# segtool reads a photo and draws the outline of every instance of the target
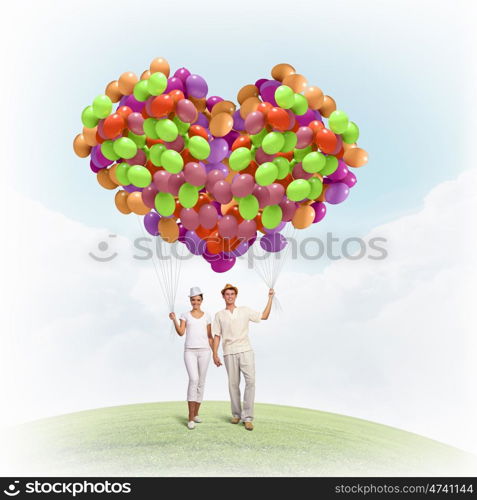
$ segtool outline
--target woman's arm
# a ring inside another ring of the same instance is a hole
[[[265,308],[262,314],[262,315],[261,319],[264,320],[268,319],[271,310],[273,298],[274,293],[275,293],[273,289],[270,289],[268,295],[268,300]]]
[[[179,336],[183,336],[185,332],[186,328],[186,321],[182,319],[180,321],[180,325],[177,321],[176,316],[174,312],[169,313],[169,318],[173,321],[174,325],[176,331]]]
[[[213,339],[211,327],[211,323],[207,324],[207,334],[208,340],[210,347],[212,350],[213,352]]]

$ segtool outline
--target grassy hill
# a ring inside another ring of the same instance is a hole
[[[242,425],[229,424],[229,404],[224,402],[205,402],[201,414],[204,422],[191,431],[186,428],[185,402],[141,404],[97,409],[45,419],[26,424],[9,433],[18,454],[17,460],[9,460],[10,474],[93,475],[151,475],[155,476],[220,475],[239,476],[272,475],[306,475],[317,476],[362,475],[366,476],[389,475],[475,475],[477,467],[476,457],[444,444],[394,428],[351,417],[306,409],[262,404],[256,404],[256,426],[253,432],[246,431]]]

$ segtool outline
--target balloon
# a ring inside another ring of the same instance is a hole
[[[107,169],[102,169],[98,171],[97,176],[97,180],[100,185],[104,188],[109,190],[114,189],[118,186],[118,184],[114,182],[111,178]]]
[[[252,159],[252,154],[250,149],[243,147],[237,149],[232,152],[229,158],[229,164],[231,169],[235,171],[239,171],[244,169],[248,167]]]
[[[254,177],[249,174],[242,174],[240,175],[236,175],[233,180],[231,188],[233,196],[240,197],[244,197],[252,193],[254,189],[255,185]]]
[[[241,88],[237,94],[237,100],[241,105],[247,98],[252,97],[257,97],[259,94],[258,88],[254,85],[252,83]]]
[[[316,177],[311,177],[313,178],[308,179],[308,181],[310,185],[310,192],[307,197],[311,200],[317,199],[321,194],[323,190],[323,183],[320,178]]]
[[[248,115],[249,114],[254,111],[256,111],[261,101],[258,97],[250,97],[244,101],[241,105],[240,110],[240,114],[241,118],[245,120]]]
[[[274,106],[278,105],[275,99],[275,92],[277,88],[281,86],[280,82],[272,80],[270,80],[261,85],[260,90],[260,94],[263,100],[264,101],[268,102]]]
[[[345,183],[341,182],[337,182],[329,185],[328,186],[325,193],[325,199],[328,203],[333,204],[338,204],[345,200],[348,196],[349,192],[349,186]]]
[[[160,170],[156,172],[155,172],[153,176],[153,179],[154,185],[158,191],[165,192],[169,191],[168,190],[168,183],[171,176],[172,175],[168,172],[164,170]]]
[[[231,269],[234,265],[236,261],[235,257],[234,256],[228,257],[224,256],[222,259],[215,261],[211,262],[211,266],[212,270],[218,273],[226,272],[227,271]]]
[[[99,119],[105,118],[111,113],[112,109],[112,102],[110,98],[106,95],[99,95],[93,100],[92,107],[92,111],[95,117]]]
[[[354,143],[358,140],[359,136],[359,128],[354,122],[350,121],[347,126],[346,130],[342,133],[342,138],[345,143],[350,144]]]
[[[114,153],[120,157],[127,159],[132,157],[136,155],[137,151],[137,147],[133,140],[126,137],[122,137],[113,142],[113,147]]]
[[[219,180],[223,180],[226,176],[224,172],[218,169],[213,169],[207,173],[206,188],[207,192],[212,192],[214,184]]]
[[[321,115],[327,118],[331,115],[332,112],[336,110],[336,104],[335,100],[331,97],[327,95],[325,95],[323,101],[323,102],[319,109]]]
[[[166,117],[173,111],[174,107],[174,99],[168,94],[163,94],[155,97],[151,100],[148,106],[150,114],[154,117],[159,118]]]
[[[161,216],[157,213],[153,211],[150,211],[145,215],[143,220],[145,229],[147,230],[149,234],[155,236],[159,235],[159,230],[158,225],[161,218]]]
[[[114,113],[105,119],[102,126],[103,134],[107,139],[112,139],[116,137],[121,134],[125,126],[125,121],[122,116],[117,113]]]
[[[275,100],[278,105],[279,106],[284,109],[289,109],[294,105],[295,101],[295,93],[292,88],[286,85],[282,85],[277,87],[274,94]]]
[[[168,187],[167,191],[173,195],[173,196],[177,196],[181,187],[185,182],[184,172],[180,172],[175,174],[171,174],[171,175],[168,181]]]
[[[232,114],[233,120],[233,129],[240,131],[244,130],[245,126],[245,123],[244,119],[240,116],[240,112],[241,111],[237,110]]]
[[[182,208],[179,214],[180,219],[185,228],[189,230],[194,230],[200,225],[199,214],[192,208]]]
[[[259,208],[262,208],[267,205],[270,204],[270,199],[271,195],[269,190],[268,187],[274,185],[272,184],[268,186],[255,185],[254,189],[252,193],[257,199],[257,200],[259,204]]]
[[[228,257],[232,257],[230,256],[237,257],[243,255],[247,252],[249,248],[249,244],[248,241],[241,241],[243,242],[239,243],[237,247],[235,248],[230,252],[224,252],[224,255]]]
[[[270,111],[267,113],[266,118],[270,126],[279,130],[283,131],[287,130],[290,125],[291,121],[289,116],[286,110],[276,107],[272,107]]]
[[[168,77],[170,73],[170,66],[167,60],[161,57],[160,57],[153,59],[150,64],[150,72],[153,73],[159,72],[163,73],[166,77]]]
[[[168,119],[161,119],[156,122],[155,129],[157,134],[160,139],[170,142],[175,140],[179,134],[178,129],[176,125],[172,120]]]
[[[276,65],[272,68],[271,73],[272,76],[275,80],[282,81],[288,76],[295,73],[295,68],[289,64],[285,63],[281,63]]]
[[[367,152],[363,149],[357,147],[355,148],[349,149],[344,153],[343,158],[347,165],[355,168],[360,167],[364,165],[368,162],[368,156]]]
[[[148,169],[143,166],[139,165],[133,165],[128,169],[127,173],[127,177],[130,183],[137,187],[145,187],[149,185],[152,180],[152,176]]]
[[[278,172],[277,179],[280,180],[285,178],[288,174],[290,170],[290,163],[286,158],[282,157],[276,157],[278,158],[274,158],[273,163],[277,166]]]
[[[294,103],[291,109],[296,115],[303,115],[307,112],[308,108],[308,103],[306,99],[303,95],[299,94],[295,94],[294,97]]]
[[[158,71],[159,72],[152,73],[148,80],[146,85],[148,93],[154,96],[157,96],[163,93],[166,89],[168,83],[167,78],[162,72]]]
[[[177,152],[181,152],[184,148],[185,143],[184,138],[180,135],[178,135],[176,139],[173,141],[169,142],[165,141],[164,144],[168,149],[172,149]]]
[[[216,209],[213,205],[208,203],[201,206],[199,210],[198,216],[200,223],[204,228],[208,229],[212,229],[217,223],[218,217],[218,213]]]
[[[143,215],[147,214],[151,209],[145,205],[142,200],[142,196],[140,191],[130,192],[126,201],[129,208],[132,212],[138,215]]]
[[[175,242],[179,237],[179,228],[176,221],[172,218],[161,218],[158,225],[159,233],[163,240],[169,243]]]
[[[267,162],[260,165],[257,170],[255,174],[255,179],[258,185],[265,186],[271,184],[276,180],[278,173],[278,169],[275,163]]]
[[[190,252],[195,255],[202,255],[206,248],[206,242],[197,235],[195,231],[188,230],[184,237],[184,242]]]
[[[210,122],[210,130],[212,134],[216,137],[222,137],[228,134],[232,129],[234,121],[232,116],[227,113],[223,112],[219,113],[212,118]]]
[[[282,211],[280,205],[269,205],[264,208],[262,214],[262,223],[265,228],[271,229],[277,227],[280,223],[282,219]]]
[[[343,182],[351,188],[352,187],[356,184],[357,180],[355,174],[352,172],[348,172],[344,178],[342,179],[342,183]]]
[[[217,223],[218,227],[218,231],[220,236],[225,237],[232,238],[236,236],[238,229],[238,225],[237,220],[234,216],[230,215],[224,215]]]
[[[134,95],[129,95],[125,100],[125,107],[129,108],[132,112],[141,112],[144,107],[145,103],[140,101],[136,99]],[[120,109],[118,109],[117,112],[120,113]]]
[[[309,107],[314,110],[318,110],[323,105],[324,99],[323,91],[319,88],[314,86],[309,86],[304,90],[304,95],[308,102]]]
[[[154,185],[152,185],[145,187],[142,191],[142,199],[145,205],[149,207],[150,208],[154,208],[155,206],[154,200],[156,195],[158,191]]]
[[[296,132],[297,140],[296,148],[301,149],[305,148],[312,144],[314,137],[313,131],[309,127],[305,126],[301,126]]]
[[[158,192],[155,198],[155,207],[158,213],[163,216],[167,217],[173,214],[175,207],[175,202],[174,198],[171,193],[163,192]]]
[[[319,202],[315,202],[310,205],[314,210],[315,212],[315,216],[313,222],[314,223],[320,222],[325,216],[326,214],[326,207],[325,203],[318,201]]]
[[[342,134],[347,130],[349,122],[349,118],[345,112],[339,110],[335,110],[330,114],[328,122],[330,128],[334,133],[338,134]]]
[[[312,224],[314,220],[315,216],[315,210],[309,205],[302,205],[297,208],[292,220],[292,225],[297,229],[304,229]]]
[[[197,110],[193,103],[187,99],[182,99],[177,103],[176,110],[177,116],[184,122],[188,123],[192,123],[196,121],[198,114]]]
[[[205,168],[202,164],[195,162],[188,162],[184,168],[184,172],[185,180],[189,183],[195,186],[199,187],[205,185],[207,178],[207,174]]]
[[[315,139],[318,146],[323,153],[330,153],[336,148],[337,144],[337,138],[335,134],[329,129],[323,128],[316,133]]]
[[[307,79],[302,75],[294,73],[295,74],[290,74],[285,77],[282,82],[284,86],[285,85],[291,88],[294,92],[298,93],[302,92],[306,89],[307,85]]]
[[[163,167],[169,172],[174,174],[178,173],[183,170],[184,162],[182,156],[176,151],[170,149],[166,149],[162,154],[160,160]]]
[[[178,194],[179,200],[182,206],[188,208],[194,207],[198,200],[198,196],[199,196],[197,187],[189,183],[185,182],[180,188]]]
[[[210,146],[207,140],[202,137],[198,136],[192,136],[189,140],[188,148],[193,157],[197,159],[202,160],[206,159],[210,154]]]
[[[218,96],[212,96],[207,99],[206,104],[208,110],[211,111],[215,105],[219,102],[223,101],[223,98],[222,98]]]
[[[285,248],[288,243],[287,239],[280,233],[277,232],[273,233],[268,233],[260,238],[260,245],[265,251],[272,252],[277,252],[281,251]]]
[[[291,182],[288,186],[286,190],[286,194],[288,198],[292,201],[300,201],[306,198],[310,192],[311,188],[309,183],[303,179],[296,179]]]
[[[144,134],[143,123],[144,123],[144,119],[141,113],[135,112],[132,113],[127,116],[127,125],[130,130],[134,133],[139,135]]]
[[[337,169],[339,164],[338,160],[335,156],[329,155],[325,157],[325,165],[324,167],[320,169],[320,175],[330,175],[334,173]]]
[[[238,226],[237,232],[237,236],[239,239],[243,239],[248,240],[253,237],[256,233],[257,227],[256,221],[252,219],[248,220],[246,219],[241,222]]]
[[[132,94],[135,85],[138,81],[138,77],[134,73],[130,72],[126,72],[121,74],[118,80],[118,90],[124,95],[128,95]]]
[[[317,121],[317,118],[318,112],[314,110],[310,109],[308,109],[303,115],[299,115],[296,117],[296,121],[302,126],[309,126],[313,121]]]
[[[322,153],[314,151],[314,152],[309,153],[303,158],[302,165],[304,171],[310,173],[315,173],[320,171],[325,166],[326,162],[326,157]]]
[[[121,91],[119,89],[119,85],[117,80],[113,80],[115,81],[112,81],[106,86],[105,93],[110,99],[113,103],[117,102],[121,99],[122,95]]]
[[[240,215],[243,219],[248,220],[254,219],[257,215],[259,210],[259,204],[257,198],[252,194],[250,194],[240,199],[239,204],[239,211]]]
[[[264,188],[267,189],[269,193],[269,202],[268,204],[272,205],[276,205],[280,203],[283,199],[285,192],[285,188],[281,184],[275,183],[273,183],[269,185]],[[260,187],[262,186],[257,186]]]
[[[123,190],[121,190],[116,192],[115,199],[115,204],[117,208],[120,212],[124,214],[128,214],[132,211],[127,204],[127,199],[129,195],[129,193]]]
[[[76,155],[82,158],[89,156],[92,147],[87,144],[83,134],[78,134],[75,138],[73,142],[73,148]]]
[[[96,116],[93,111],[93,107],[92,106],[88,106],[82,111],[81,118],[83,126],[87,127],[88,128],[93,128],[97,126],[99,120]]]
[[[265,125],[265,118],[264,114],[258,111],[253,111],[245,118],[244,123],[245,130],[250,134],[256,134],[260,132]]]
[[[112,161],[116,160],[117,159],[116,154],[114,159],[112,160],[109,159],[104,156],[101,150],[101,146],[97,145],[91,149],[91,159],[95,166],[102,168],[111,165]]]
[[[213,163],[217,163],[221,161],[226,157],[229,150],[228,144],[226,140],[222,138],[218,138],[211,141],[209,145],[210,147],[210,153],[207,159],[208,162]]]
[[[211,111],[211,115],[213,119],[217,114],[224,112],[232,116],[236,109],[236,105],[231,101],[227,101],[223,100],[218,103],[215,104]]]
[[[231,185],[227,182],[223,180],[218,180],[213,187],[213,194],[215,198],[219,203],[224,204],[229,203],[233,197],[231,189]]]
[[[136,83],[136,84],[133,91],[133,95],[136,100],[140,102],[145,102],[150,96],[151,95],[148,89],[148,80],[141,80]]]
[[[284,136],[279,132],[272,131],[265,136],[262,142],[262,147],[265,153],[272,155],[277,153],[281,150],[285,143]]]
[[[186,90],[189,96],[197,98],[202,98],[206,96],[208,91],[208,86],[205,80],[200,76],[195,74],[191,74],[186,78],[185,82]]]
[[[332,173],[328,175],[328,178],[334,181],[339,181],[345,178],[349,171],[347,167],[345,162],[342,160],[338,160],[338,165],[335,171]]]

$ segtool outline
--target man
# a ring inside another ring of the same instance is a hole
[[[249,341],[248,330],[250,321],[257,322],[268,319],[271,309],[274,290],[270,288],[266,306],[262,313],[245,306],[236,306],[235,303],[238,293],[237,287],[227,283],[221,292],[225,302],[225,308],[216,314],[212,326],[212,332],[214,336],[213,347],[213,356],[214,362],[218,368],[222,364],[217,351],[222,337],[224,360],[228,376],[232,415],[231,423],[236,424],[242,421],[247,430],[253,430],[253,419],[255,388],[255,369],[254,352]],[[241,404],[240,377],[241,372],[245,379],[245,387],[243,409]]]

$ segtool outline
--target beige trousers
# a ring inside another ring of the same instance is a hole
[[[239,418],[243,421],[253,421],[255,390],[255,367],[254,350],[233,354],[224,355],[224,361],[228,376],[230,397],[231,401],[231,409],[233,417]],[[245,387],[243,405],[243,410],[241,403],[241,395],[240,388],[241,372],[245,380]]]

